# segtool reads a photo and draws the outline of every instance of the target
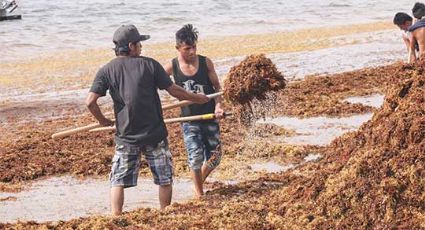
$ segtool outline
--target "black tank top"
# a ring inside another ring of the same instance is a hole
[[[211,82],[208,75],[208,70],[205,56],[198,55],[199,64],[197,72],[192,76],[187,76],[181,71],[179,63],[177,58],[172,59],[173,72],[173,76],[176,84],[182,87],[186,90],[196,93],[210,94],[215,93],[215,91]],[[187,106],[181,108],[181,112],[182,116],[188,116],[205,114],[210,113],[214,113],[215,109],[215,100],[212,99],[208,102],[204,104],[194,104]]]

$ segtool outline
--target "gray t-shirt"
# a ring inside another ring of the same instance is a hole
[[[154,59],[140,56],[141,57],[118,57],[114,59],[100,69],[97,74],[90,91],[105,97],[107,89],[113,100],[116,126],[117,130],[115,136],[116,144],[124,143],[138,145],[155,145],[162,140],[166,138],[168,134],[163,118],[160,100],[158,93],[158,89],[165,89],[169,87],[173,84],[170,78],[166,73],[162,66]]]

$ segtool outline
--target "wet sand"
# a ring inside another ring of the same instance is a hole
[[[1,203],[0,215],[2,218],[2,222],[6,222],[29,221],[33,220],[41,222],[52,221],[69,220],[74,218],[98,215],[107,215],[110,213],[109,204],[109,181],[106,179],[98,179],[90,178],[82,180],[67,176],[55,177],[44,180],[36,181],[28,190],[18,193],[0,193],[0,199],[8,197],[13,198]],[[130,211],[142,207],[148,207],[155,208],[159,207],[159,202],[157,198],[158,190],[158,186],[154,185],[152,179],[146,179],[140,178],[137,187],[126,189],[124,210]],[[174,193],[173,202],[183,202],[192,199],[191,180],[182,178],[184,179],[177,179],[173,184]]]

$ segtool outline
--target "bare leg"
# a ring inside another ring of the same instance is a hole
[[[203,184],[206,180],[206,179],[209,175],[214,169],[215,168],[211,168],[209,167],[205,164],[204,163],[201,169],[202,180]]]
[[[201,198],[203,195],[203,181],[201,173],[201,170],[197,169],[199,170],[191,170],[191,174],[192,180],[194,184],[195,196],[197,198]]]
[[[220,145],[218,145],[215,150],[211,151],[212,154],[206,163],[205,161],[201,168],[202,182],[204,183],[210,174],[219,164],[221,160],[221,154]]]
[[[159,194],[160,208],[163,209],[167,206],[170,205],[172,197],[172,185],[170,184],[168,185],[160,185],[159,188]]]
[[[112,215],[121,215],[122,213],[122,209],[124,201],[124,189],[121,185],[120,187],[112,187],[111,190],[111,207]]]

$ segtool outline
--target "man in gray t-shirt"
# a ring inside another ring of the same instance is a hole
[[[148,162],[154,178],[154,183],[159,185],[159,197],[161,209],[170,204],[172,193],[172,182],[173,170],[171,154],[168,147],[166,127],[163,118],[160,100],[157,90],[164,89],[180,100],[189,100],[201,104],[208,102],[208,97],[204,95],[191,93],[176,85],[172,82],[160,64],[154,59],[140,56],[141,52],[141,41],[149,39],[149,35],[140,35],[135,25],[123,25],[116,30],[113,37],[113,41],[115,45],[115,52],[117,57],[101,68],[97,73],[86,101],[87,107],[97,120],[104,126],[110,126],[115,123],[104,116],[97,103],[98,97],[105,96],[108,89],[113,101],[114,108],[116,131],[115,137],[116,145],[110,177],[111,189],[111,208],[114,215],[121,215],[124,198],[124,188],[136,186],[140,162],[140,155],[143,154]]]

